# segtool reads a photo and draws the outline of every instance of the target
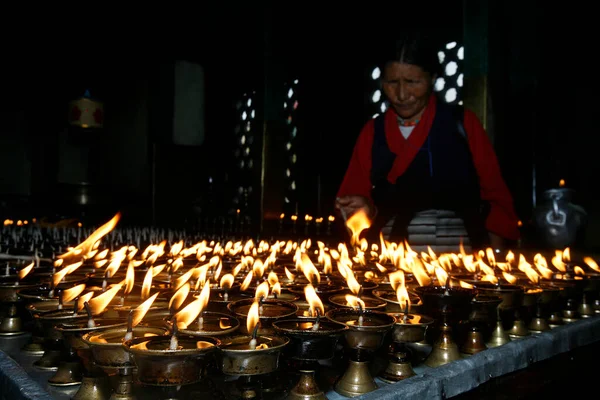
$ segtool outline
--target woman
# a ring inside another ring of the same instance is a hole
[[[398,242],[406,240],[416,251],[425,250],[429,245],[435,252],[457,251],[462,243],[466,248],[479,249],[489,246],[500,249],[506,241],[519,239],[518,221],[514,210],[512,197],[503,179],[494,150],[482,125],[474,113],[462,107],[450,105],[437,98],[433,89],[440,67],[435,50],[417,37],[408,37],[397,42],[391,55],[382,64],[381,86],[389,106],[385,113],[367,122],[359,135],[347,170],[336,199],[336,206],[346,218],[361,209],[371,218],[370,239],[376,239],[382,233],[386,239]]]

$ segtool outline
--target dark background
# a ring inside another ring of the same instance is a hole
[[[600,227],[594,189],[598,171],[596,139],[593,46],[589,13],[579,7],[566,10],[530,2],[476,2],[455,0],[418,5],[376,2],[327,10],[315,5],[242,6],[223,4],[188,12],[121,33],[105,22],[101,29],[75,24],[44,24],[37,22],[19,26],[23,36],[7,27],[7,44],[3,51],[2,97],[0,136],[0,193],[2,218],[88,218],[90,223],[109,219],[117,209],[124,212],[124,222],[146,225],[195,226],[210,216],[250,215],[254,229],[263,229],[281,213],[327,217],[359,131],[372,114],[367,105],[368,75],[382,44],[408,27],[418,26],[430,31],[441,43],[474,41],[464,21],[478,21],[487,28],[485,63],[490,90],[494,145],[519,215],[527,229],[533,214],[534,198],[564,179],[575,192],[574,202],[582,205],[590,215],[585,246],[594,250]],[[179,59],[203,65],[205,77],[205,142],[200,146],[180,146],[173,143],[174,65]],[[240,172],[234,152],[239,114],[234,105],[246,94],[253,94],[258,118],[253,128],[254,169]],[[67,127],[67,102],[81,96],[86,89],[104,102],[106,118],[103,130],[85,134]],[[286,124],[282,101],[290,83],[298,79],[296,94],[300,105],[294,118],[299,134],[294,146],[299,160],[293,172],[298,187],[290,204],[286,204]],[[73,200],[74,183],[82,168],[90,179],[93,203],[82,207]],[[244,201],[233,203],[239,186],[253,188]],[[263,137],[265,141],[265,175],[260,174]]]

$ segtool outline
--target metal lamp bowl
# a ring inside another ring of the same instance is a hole
[[[389,312],[397,312],[404,311],[406,305],[404,304],[401,305],[398,299],[396,291],[390,288],[388,289],[377,289],[373,290],[372,294],[376,297],[387,302],[386,310]],[[419,296],[412,292],[408,292],[410,301],[409,312],[417,312],[422,306],[422,302]]]
[[[502,302],[497,306],[502,309],[512,309],[522,305],[524,293],[524,287],[520,285],[508,284],[496,284],[489,282],[478,282],[475,286],[478,294],[485,295],[498,295],[502,298]]]
[[[18,282],[20,283],[8,281],[6,282],[0,282],[0,302],[5,303],[10,303],[19,302],[20,298],[18,293],[22,290],[27,289],[37,288],[40,284],[39,282],[35,283],[30,283]]]
[[[392,334],[394,342],[401,343],[416,343],[425,340],[425,335],[428,327],[434,322],[433,318],[423,315],[417,314],[395,313],[387,313],[397,319],[392,330]],[[406,322],[404,319],[406,316]]]
[[[292,358],[300,360],[325,360],[333,357],[337,343],[342,334],[349,329],[347,325],[341,323],[328,320],[324,318],[319,321],[318,325],[318,329],[312,330],[316,322],[316,318],[303,318],[299,319],[280,320],[273,323],[273,327],[278,334],[288,337],[290,340],[290,344],[286,350]]]
[[[257,345],[265,344],[269,347],[263,348],[252,349],[248,346],[252,336],[246,335],[223,338],[219,354],[221,370],[224,374],[231,375],[251,376],[265,374],[276,371],[278,368],[280,355],[285,346],[290,342],[290,338],[283,336],[257,336]]]
[[[207,336],[201,338],[185,335],[177,335],[178,347],[175,351],[170,349],[171,336],[138,337],[124,342],[122,345],[125,351],[130,354],[137,368],[137,376],[139,381],[145,385],[164,386],[178,386],[196,383],[201,380],[203,370],[207,363],[207,357],[215,351],[221,343],[218,338]],[[202,341],[202,347],[197,343]]]
[[[269,335],[273,334],[272,323],[277,320],[289,318],[293,318],[297,315],[298,307],[295,303],[281,300],[269,299],[263,301],[263,304],[268,305],[278,305],[286,310],[279,315],[273,316],[260,315],[260,325],[259,334],[265,335]],[[231,302],[227,306],[228,310],[237,318],[240,320],[241,324],[239,328],[240,333],[248,334],[246,326],[247,313],[241,310],[247,308],[248,308],[253,304],[254,300],[253,298],[245,298]]]
[[[386,300],[380,298],[374,297],[366,297],[360,297],[365,303],[365,309],[381,310],[385,309],[388,304]],[[328,301],[338,307],[343,308],[353,308],[348,305],[344,294],[338,294],[329,297]]]
[[[238,319],[230,315],[222,313],[210,311],[202,311],[201,314],[204,320],[203,325],[203,329],[199,329],[197,320],[193,321],[186,329],[179,329],[178,332],[188,336],[203,337],[208,336],[217,337],[229,335],[237,331],[240,326],[240,323]],[[171,316],[164,318],[163,322],[170,333],[173,329],[173,322]],[[224,320],[228,325],[223,326]]]
[[[127,321],[122,319],[115,320],[113,319],[100,319],[95,320],[96,325],[92,327],[87,326],[87,320],[81,320],[70,323],[59,324],[54,328],[58,331],[62,333],[63,337],[69,346],[76,350],[89,348],[89,345],[81,339],[81,336],[90,332],[95,332],[127,326]]]
[[[392,328],[396,322],[395,318],[383,312],[372,310],[363,310],[362,314],[367,324],[361,326],[354,323],[359,317],[359,311],[351,309],[341,308],[333,309],[326,313],[326,317],[333,321],[347,325],[349,329],[344,332],[344,337],[347,344],[350,348],[355,349],[373,351],[378,349],[382,346],[385,336]]]
[[[114,368],[124,368],[134,366],[130,355],[122,346],[123,340],[127,332],[127,327],[109,329],[99,332],[93,332],[87,333],[82,336],[82,340],[91,348],[93,358],[96,365],[100,367],[109,369]],[[133,327],[133,334],[134,338],[156,336],[163,336],[167,332],[165,328],[139,326]]]

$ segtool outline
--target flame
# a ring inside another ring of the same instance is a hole
[[[112,300],[116,295],[121,288],[122,288],[122,284],[114,284],[110,289],[96,297],[92,298],[88,303],[92,312],[92,314],[96,315],[102,312]]]
[[[126,273],[124,294],[126,295],[130,293],[134,287],[135,275],[134,267],[132,262],[129,262]]]
[[[513,252],[512,251],[508,251],[506,257],[506,262],[510,263],[509,264],[514,262],[515,258],[515,256]]]
[[[175,257],[180,253],[183,248],[184,243],[183,240],[180,240],[180,241],[172,245],[170,250],[169,255],[171,257]]]
[[[111,257],[113,257],[110,262],[105,271],[105,277],[110,278],[114,276],[120,267],[122,262],[125,258],[125,256],[121,254],[115,254]]]
[[[559,250],[555,250],[555,256],[552,257],[551,262],[554,267],[561,272],[564,273],[566,272],[566,265],[563,261],[563,252]]]
[[[417,280],[420,286],[428,286],[430,285],[432,280],[431,279],[425,270],[425,269],[422,263],[418,259],[414,259],[412,265],[412,271],[416,280]]]
[[[588,256],[587,256],[583,258],[584,263],[592,269],[597,272],[600,272],[600,268],[594,259]]]
[[[487,249],[486,247],[486,254],[488,261],[492,266],[495,265],[496,260],[495,259],[495,255],[493,249],[488,247]]]
[[[459,286],[462,288],[469,289],[473,289],[474,287],[474,286],[468,283],[461,280],[460,282],[459,280]]]
[[[84,303],[87,302],[89,303],[90,299],[93,297],[94,293],[95,292],[89,292],[79,297],[77,304],[77,311],[81,311],[84,307]]]
[[[401,308],[404,308],[406,304],[411,305],[411,303],[409,295],[406,287],[404,283],[404,281],[402,281],[400,285],[397,287],[396,291],[396,295]]]
[[[289,271],[290,270],[286,267],[284,267],[285,274],[288,280],[293,281],[295,280],[295,275]]]
[[[585,271],[580,267],[579,266],[575,266],[573,269],[574,274],[577,275],[585,275]]]
[[[222,289],[226,290],[230,289],[233,285],[235,277],[231,274],[226,274],[221,277],[219,285]]]
[[[448,273],[442,268],[438,266],[435,267],[435,272],[438,282],[440,286],[446,286],[446,284],[448,277]]]
[[[153,275],[152,273],[153,278],[160,274],[166,266],[166,264],[160,264],[162,265],[152,266],[153,270]]]
[[[395,290],[400,286],[405,284],[405,276],[403,270],[399,270],[388,274],[391,287]]]
[[[20,280],[26,277],[34,267],[34,262],[30,262],[32,263],[30,264],[19,271],[18,275]]]
[[[67,274],[69,274],[78,268],[82,265],[83,261],[81,261],[64,267],[59,271],[53,274],[53,282],[54,286],[57,286],[63,279]]]
[[[196,270],[196,268],[192,268],[182,275],[175,280],[174,289],[174,290],[178,290],[180,288],[189,281]]]
[[[231,322],[229,318],[219,318],[219,328],[224,330],[232,327]]]
[[[356,246],[359,242],[359,237],[363,230],[367,229],[371,226],[371,222],[365,212],[361,209],[360,209],[349,217],[346,223],[347,228],[351,231],[351,245]]]
[[[222,271],[222,262],[219,258],[217,264],[217,268],[215,271],[213,275],[213,279],[216,281],[218,281],[221,273]]]
[[[240,290],[242,291],[246,291],[250,285],[252,281],[253,277],[253,272],[251,271],[249,271],[241,285]]]
[[[274,286],[275,284],[279,282],[279,280],[277,274],[273,271],[271,271],[268,275],[267,279],[269,283],[270,286]]]
[[[567,262],[571,261],[570,250],[569,246],[568,248],[567,246],[562,253],[562,260],[566,262]]]
[[[564,187],[566,183],[564,179],[560,179],[559,183],[559,187]]]
[[[281,286],[279,282],[277,282],[272,286],[271,291],[274,296],[279,296],[281,293]]]
[[[266,299],[267,297],[268,299],[269,291],[269,285],[268,281],[263,281],[262,283],[258,285],[255,291],[255,294],[254,299],[258,301],[262,298]]]
[[[315,289],[311,284],[307,284],[304,289],[305,296],[306,300],[309,305],[309,316],[316,317],[317,315],[317,310],[319,310],[322,317],[325,313],[324,305],[321,300],[317,294]]]
[[[109,251],[109,249],[107,248],[103,250],[96,253],[96,255],[92,258],[96,261],[104,260],[107,256]]]
[[[141,298],[143,299],[147,299],[150,293],[150,291],[152,286],[153,272],[153,268],[154,267],[150,266],[147,271],[144,278],[142,285],[141,294]]]
[[[350,295],[351,294],[346,294],[345,296],[346,304],[356,310],[361,309],[365,310],[365,305],[364,301],[356,296]]]
[[[518,269],[526,274],[528,278],[532,283],[537,284],[539,281],[540,276],[539,275],[525,259],[525,258],[521,253],[519,261]]]
[[[62,300],[64,304],[71,301],[81,294],[86,287],[87,286],[83,283],[68,289],[63,290]]]
[[[304,274],[311,284],[320,283],[321,279],[319,271],[317,269],[306,253],[301,253],[301,268]]]
[[[62,259],[74,256],[75,255],[81,254],[85,256],[92,250],[97,241],[114,229],[121,217],[121,212],[117,212],[114,217],[95,231],[85,240],[73,249],[64,254],[58,256],[58,258],[62,258]]]
[[[210,295],[210,285],[204,285],[200,294],[197,298],[181,310],[175,314],[176,322],[179,329],[186,329],[200,314],[206,305],[209,301]]]
[[[507,272],[503,272],[502,274],[504,278],[508,283],[512,284],[516,284],[517,280],[518,281],[517,277]]]
[[[189,283],[185,283],[182,287],[177,290],[171,298],[168,306],[170,310],[178,310],[188,297],[191,287]]]
[[[248,333],[252,333],[259,321],[259,303],[256,299],[252,304],[249,310],[247,317],[246,325]]]
[[[553,274],[552,270],[549,269],[548,266],[546,259],[539,253],[534,256],[534,263],[536,267],[544,279],[548,279],[548,280],[552,279]]]
[[[159,294],[159,291],[149,298],[142,303],[142,304],[135,308],[133,312],[132,327],[137,326],[142,320]]]
[[[487,274],[481,278],[481,281],[486,282],[490,282],[494,284],[496,284],[498,283],[498,279],[495,275]]]
[[[353,294],[358,295],[359,295],[362,289],[362,287],[357,280],[353,272],[353,271],[348,268],[347,271],[346,279],[347,285],[349,289]]]

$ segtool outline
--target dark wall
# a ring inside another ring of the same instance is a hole
[[[589,215],[584,240],[577,245],[589,250],[598,249],[597,235],[600,230],[600,217],[597,206],[595,182],[600,170],[595,155],[599,142],[595,133],[595,95],[597,84],[590,74],[596,39],[591,33],[591,15],[583,9],[572,9],[533,2],[504,2],[489,2],[490,8],[490,73],[496,135],[495,145],[507,182],[513,193],[518,213],[528,229],[529,239],[536,235],[532,225],[536,205],[542,204],[543,191],[558,187],[560,179],[565,180],[566,186],[575,190],[574,202],[584,207]],[[559,29],[564,23],[569,29]]]

